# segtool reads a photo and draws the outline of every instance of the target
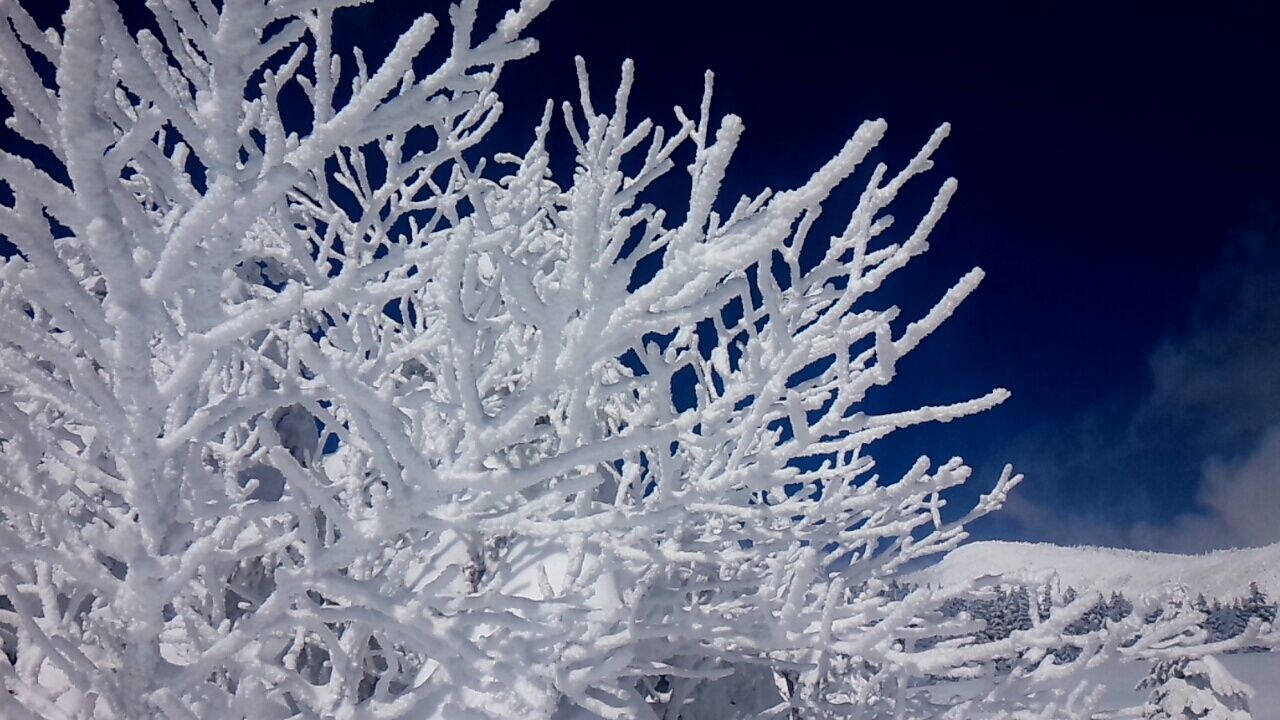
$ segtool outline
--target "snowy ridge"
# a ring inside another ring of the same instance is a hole
[[[1062,586],[1072,586],[1078,591],[1120,592],[1134,597],[1172,586],[1182,586],[1192,593],[1202,593],[1208,598],[1231,598],[1244,595],[1251,581],[1256,581],[1260,589],[1273,598],[1280,596],[1280,543],[1258,548],[1226,550],[1200,555],[1186,555],[1096,547],[1066,547],[1043,543],[987,541],[970,543],[962,546],[934,565],[910,574],[907,579],[913,583],[947,587],[988,576],[1027,579],[1056,574]]]

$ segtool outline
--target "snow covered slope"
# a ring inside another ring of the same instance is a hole
[[[1067,692],[1082,680],[1094,687],[1100,685],[1105,687],[1100,708],[1103,712],[1095,718],[1133,718],[1124,709],[1142,705],[1150,691],[1136,689],[1136,685],[1150,670],[1149,663],[1121,662],[1113,660],[1062,681],[1057,685]],[[1225,655],[1218,658],[1237,679],[1250,686],[1256,692],[1249,704],[1253,720],[1280,720],[1280,653],[1249,653]],[[969,698],[984,692],[986,679],[938,683],[930,688],[929,693],[939,699],[954,697]]]
[[[1260,588],[1272,598],[1280,597],[1280,544],[1257,548],[1219,551],[1203,555],[1183,555],[1093,547],[1066,547],[1044,544],[991,541],[965,544],[933,566],[917,571],[909,576],[911,582],[944,587],[991,575],[1009,578],[1035,578],[1055,572],[1063,586],[1073,586],[1079,591],[1120,591],[1133,598],[1171,584],[1184,586],[1192,593],[1202,593],[1207,597],[1228,599],[1246,594],[1249,582],[1257,581]]]

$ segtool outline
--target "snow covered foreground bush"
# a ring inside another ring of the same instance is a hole
[[[1139,689],[1152,688],[1151,698],[1143,708],[1143,718],[1147,720],[1191,720],[1201,718],[1212,718],[1216,720],[1248,720],[1251,716],[1248,709],[1252,690],[1238,682],[1213,656],[1194,659],[1183,659],[1159,662],[1139,685]]]
[[[868,302],[887,277],[921,253],[956,186],[948,179],[915,229],[896,236],[885,209],[907,182],[928,169],[945,127],[898,173],[878,165],[842,231],[812,268],[799,255],[825,199],[864,159],[886,128],[869,121],[802,187],[719,205],[716,196],[743,125],[731,115],[712,128],[708,88],[696,118],[677,110],[673,128],[628,120],[629,64],[608,113],[592,107],[583,68],[581,109],[563,108],[577,163],[571,179],[552,176],[545,144],[556,122],[550,105],[522,155],[477,147],[502,110],[493,89],[503,66],[535,50],[522,33],[547,2],[525,0],[492,28],[478,28],[474,1],[416,21],[377,66],[333,52],[333,0],[154,0],[141,30],[130,29],[110,0],[73,0],[59,27],[42,29],[14,0],[0,0],[0,87],[10,111],[0,162],[0,234],[16,247],[0,268],[0,710],[3,718],[635,718],[1084,716],[1090,695],[1036,689],[1110,655],[1164,659],[1207,651],[1190,612],[1066,637],[1064,630],[1093,605],[1086,597],[999,641],[982,642],[979,623],[938,611],[955,592],[884,593],[885,582],[910,560],[955,547],[967,522],[997,508],[1018,478],[1007,471],[972,510],[945,516],[940,493],[969,479],[959,458],[933,467],[925,458],[892,483],[874,477],[867,445],[904,426],[963,417],[1001,402],[1004,390],[958,404],[876,415],[858,410],[868,391],[893,380],[896,365],[977,286],[981,271],[968,273],[923,317],[895,330],[898,310]],[[1001,659],[1013,670],[980,698],[934,698],[923,682],[979,676]],[[648,203],[672,169],[688,154],[688,200],[669,213]],[[444,60],[429,70],[417,56],[440,33]]]

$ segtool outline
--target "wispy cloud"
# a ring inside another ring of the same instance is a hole
[[[1271,213],[1237,238],[1206,274],[1185,331],[1160,343],[1150,356],[1151,386],[1135,403],[1118,400],[1070,420],[1031,429],[1014,441],[1013,455],[1025,457],[1024,469],[1038,489],[1011,501],[1007,514],[1028,534],[1059,543],[1104,544],[1183,552],[1280,542],[1280,213]],[[1168,507],[1160,492],[1187,494],[1188,480],[1196,482],[1193,506],[1159,521],[1131,519],[1155,515],[1151,509]],[[1061,509],[1093,505],[1097,511]],[[1069,497],[1080,502],[1058,502]]]
[[[1234,454],[1254,442],[1280,422],[1280,216],[1270,215],[1266,221],[1239,236],[1205,277],[1187,336],[1166,341],[1153,353],[1151,365],[1154,388],[1135,418],[1139,426],[1171,425],[1205,448]]]
[[[1213,458],[1206,465],[1197,498],[1202,509],[1197,512],[1182,514],[1163,524],[1139,523],[1130,532],[1130,545],[1186,552],[1225,547],[1258,546],[1280,541],[1280,427],[1275,427],[1265,435],[1254,452],[1241,460],[1227,461]]]

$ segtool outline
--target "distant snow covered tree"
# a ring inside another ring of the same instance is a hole
[[[1209,633],[1209,637],[1214,640],[1222,640],[1237,636],[1245,630],[1250,618],[1245,613],[1239,601],[1223,604],[1220,599],[1215,599],[1208,609],[1206,615],[1205,626]]]
[[[1048,582],[1041,586],[1037,599],[1037,613],[1041,620],[1047,619],[1054,605],[1053,599],[1052,588]]]
[[[1272,623],[1276,621],[1278,605],[1270,600],[1267,594],[1260,589],[1256,581],[1251,581],[1249,587],[1249,593],[1241,602],[1243,612],[1247,617],[1256,618],[1265,623]]]
[[[494,88],[503,67],[535,49],[522,35],[546,0],[524,0],[492,27],[479,28],[474,0],[416,20],[381,61],[334,53],[335,10],[359,0],[152,0],[142,25],[128,26],[111,0],[72,0],[58,27],[43,28],[14,0],[0,1],[0,91],[10,107],[0,165],[0,234],[17,249],[0,264],[0,708],[4,719],[453,718],[935,717],[939,701],[916,691],[923,678],[973,678],[999,657],[1020,659],[989,697],[954,702],[956,710],[1039,703],[1035,688],[1111,653],[1135,657],[1201,641],[1168,616],[1165,631],[1097,628],[1071,640],[1085,649],[1071,664],[1050,656],[1090,603],[1066,603],[1000,640],[980,641],[981,622],[939,613],[949,593],[887,585],[907,562],[956,547],[968,522],[998,508],[1019,478],[1007,470],[972,509],[952,512],[942,495],[971,477],[962,460],[919,461],[900,479],[877,476],[867,448],[896,429],[982,412],[1008,397],[1002,389],[968,401],[879,414],[861,409],[867,393],[894,380],[898,361],[948,318],[983,277],[970,271],[924,315],[903,326],[898,308],[875,301],[874,290],[923,251],[956,186],[948,179],[917,226],[900,233],[886,209],[907,183],[931,168],[944,126],[897,173],[876,165],[843,230],[827,240],[810,235],[829,195],[861,165],[886,128],[869,121],[801,187],[720,204],[717,197],[743,126],[733,115],[712,126],[709,79],[697,114],[676,109],[673,128],[628,117],[629,63],[609,110],[596,109],[580,64],[581,106],[562,109],[577,160],[571,178],[552,174],[546,144],[556,120],[551,104],[521,154],[480,145],[502,110]],[[685,200],[663,210],[653,189],[683,164]],[[443,31],[439,64],[428,68],[420,52]],[[814,266],[800,261],[806,242],[822,249]]]
[[[1205,627],[1211,640],[1216,642],[1236,637],[1245,632],[1252,621],[1257,621],[1267,626],[1273,625],[1276,617],[1276,605],[1271,602],[1266,593],[1260,589],[1255,581],[1250,583],[1247,595],[1224,601],[1220,598],[1215,598],[1211,605],[1203,596],[1197,598],[1195,608],[1206,614]]]

